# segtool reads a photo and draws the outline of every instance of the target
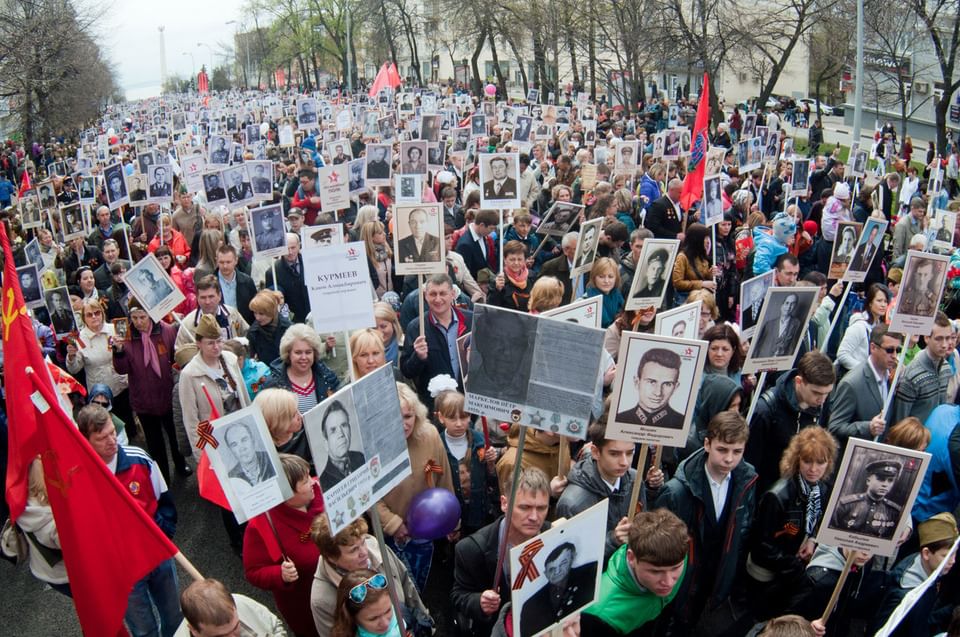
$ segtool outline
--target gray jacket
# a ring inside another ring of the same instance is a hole
[[[831,412],[827,428],[844,446],[848,438],[872,439],[869,429],[871,419],[880,414],[883,407],[881,393],[869,359],[850,370],[837,385],[830,402]]]
[[[913,359],[903,372],[896,389],[896,394],[893,404],[893,417],[889,421],[895,423],[909,416],[913,416],[924,422],[935,408],[946,401],[946,390],[951,374],[949,365],[944,361],[936,363],[931,359],[926,348],[915,355]]]

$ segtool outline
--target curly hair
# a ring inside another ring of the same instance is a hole
[[[799,465],[801,460],[812,462],[826,462],[827,466],[822,479],[825,480],[832,476],[838,452],[838,444],[835,438],[825,429],[821,427],[806,427],[792,437],[780,460],[780,468],[781,478],[790,479],[799,472]]]

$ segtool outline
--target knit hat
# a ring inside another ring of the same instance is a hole
[[[836,185],[834,189],[834,197],[840,200],[849,200],[850,196],[850,191],[849,186],[845,183],[841,182]]]
[[[957,522],[952,514],[947,512],[943,512],[936,515],[918,525],[919,543],[921,547],[925,547],[943,540],[955,541],[958,536]]]
[[[812,237],[816,235],[818,231],[818,224],[812,220],[808,220],[803,223],[803,227],[806,232]]]
[[[195,334],[198,339],[203,338],[218,339],[222,337],[219,325],[213,315],[203,314],[199,320]]]
[[[744,206],[750,206],[753,201],[753,196],[751,192],[747,190],[741,189],[734,192],[732,199],[734,205],[739,207]]]

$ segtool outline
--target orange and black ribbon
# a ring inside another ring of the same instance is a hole
[[[536,539],[525,547],[519,556],[520,570],[512,586],[512,590],[517,590],[521,588],[528,578],[532,583],[539,575],[539,571],[534,562],[535,555],[543,548],[544,544],[541,539]]]
[[[429,488],[435,488],[435,478],[432,474],[443,474],[443,467],[432,459],[429,459],[426,463],[424,467],[425,479]]]
[[[219,443],[213,435],[213,427],[207,419],[197,424],[197,431],[199,438],[196,444],[197,448],[202,450],[206,445],[210,445],[214,449],[218,448]]]

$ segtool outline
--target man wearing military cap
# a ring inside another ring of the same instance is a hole
[[[886,498],[896,481],[903,465],[894,459],[871,461],[866,468],[866,492],[841,497],[833,516],[832,527],[842,529],[883,539],[889,539],[893,534],[900,519],[902,507]]]

